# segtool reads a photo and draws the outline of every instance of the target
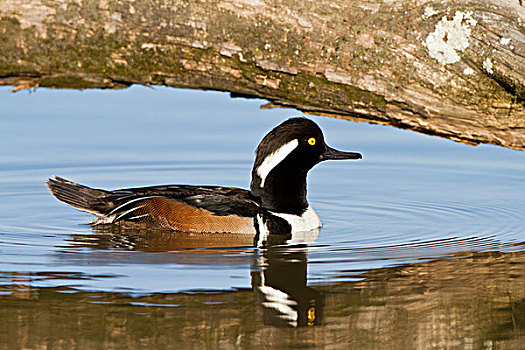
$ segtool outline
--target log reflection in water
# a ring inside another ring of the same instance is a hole
[[[134,297],[117,293],[80,292],[65,288],[30,288],[29,282],[44,275],[3,274],[0,278],[13,283],[1,286],[0,294],[0,344],[6,344],[8,348],[78,347],[83,348],[109,348],[123,343],[128,348],[172,347],[174,340],[184,348],[223,348],[254,347],[269,348],[295,346],[365,349],[387,348],[392,349],[486,349],[521,349],[525,336],[525,251],[507,252],[465,253],[452,257],[359,273],[347,272],[355,281],[325,285],[307,286],[307,247],[273,247],[265,250],[253,251],[252,270],[252,290],[216,291],[156,294]],[[92,248],[107,249],[112,244],[99,242]],[[314,327],[302,327],[292,330],[290,326],[308,325],[313,320]],[[275,290],[274,296],[288,296],[280,299],[272,298],[268,288]],[[156,245],[146,240],[142,244],[149,249]],[[296,325],[288,317],[296,311]],[[47,278],[63,278],[58,272]],[[205,249],[194,254],[207,254]]]

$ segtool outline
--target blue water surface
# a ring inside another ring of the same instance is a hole
[[[173,292],[199,290],[227,290],[250,287],[250,271],[255,248],[180,249],[152,252],[139,249],[135,243],[121,236],[118,243],[94,233],[88,223],[93,217],[57,201],[43,183],[49,176],[58,175],[89,186],[109,189],[174,183],[222,185],[248,188],[255,149],[260,139],[272,128],[287,118],[302,114],[292,109],[259,109],[266,101],[254,99],[232,99],[225,93],[134,86],[126,90],[112,91],[93,90],[85,91],[39,89],[34,92],[11,93],[7,87],[0,88],[0,248],[0,283],[45,287],[66,286],[83,290],[135,293]],[[326,162],[315,167],[309,174],[308,199],[325,224],[318,238],[308,249],[308,284],[329,284],[351,280],[362,271],[435,259],[469,251],[518,251],[525,237],[525,153],[489,145],[474,147],[395,128],[308,115],[322,127],[328,144],[338,149],[361,152],[364,157],[362,161]]]

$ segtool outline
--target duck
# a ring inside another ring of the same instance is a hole
[[[57,199],[78,209],[97,216],[90,224],[94,226],[106,224],[127,225],[140,225],[168,230],[192,233],[229,233],[254,235],[257,245],[264,244],[271,235],[291,236],[297,233],[321,229],[321,220],[307,200],[307,174],[316,164],[328,160],[355,160],[363,158],[360,153],[340,151],[330,147],[325,143],[323,132],[317,124],[311,120],[303,117],[295,117],[284,121],[266,134],[256,148],[256,155],[251,174],[250,190],[232,187],[188,185],[166,185],[108,190],[88,187],[54,175],[46,181],[48,188]]]

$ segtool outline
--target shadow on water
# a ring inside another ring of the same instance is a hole
[[[285,245],[277,239],[271,247],[254,249],[248,239],[239,237],[224,248],[219,235],[193,237],[187,234],[159,231],[132,231],[106,227],[92,235],[72,235],[73,247],[91,250],[84,259],[118,259],[116,252],[140,253],[145,251],[158,256],[153,263],[167,263],[177,253],[176,264],[197,265],[217,258],[217,263],[243,264],[250,260],[252,290],[244,288],[225,291],[190,291],[178,293],[157,293],[142,295],[81,291],[70,287],[36,288],[29,282],[39,278],[63,279],[102,278],[107,276],[71,276],[66,273],[11,274],[7,276],[13,283],[0,286],[0,346],[4,348],[119,348],[176,347],[174,340],[185,348],[273,348],[290,347],[373,349],[521,349],[525,336],[525,252],[519,244],[506,252],[463,252],[425,262],[348,273],[348,282],[309,285],[307,278],[309,252],[316,247],[303,244]],[[71,251],[63,253],[66,259],[71,259]]]

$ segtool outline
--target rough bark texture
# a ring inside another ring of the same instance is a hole
[[[5,0],[0,2],[0,84],[23,87],[94,88],[120,88],[135,84],[156,85],[229,91],[235,94],[266,98],[276,105],[294,107],[307,112],[393,125],[472,144],[484,142],[525,150],[525,9],[518,0],[445,0],[430,2],[419,0],[332,0],[326,1],[246,0],[186,1],[164,0],[141,1],[125,0]]]

